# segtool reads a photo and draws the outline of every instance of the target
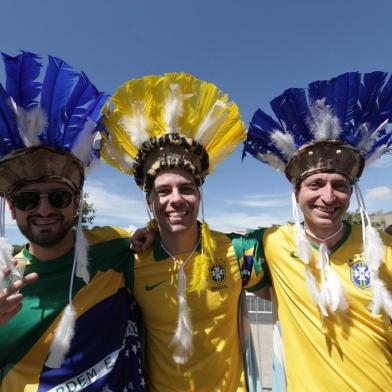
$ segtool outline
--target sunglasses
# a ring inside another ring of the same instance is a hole
[[[72,193],[66,190],[55,190],[46,192],[32,191],[22,191],[14,193],[11,197],[12,202],[17,209],[23,211],[29,211],[34,209],[38,207],[40,203],[42,197],[46,197],[53,208],[60,209],[68,207],[72,201],[73,195]]]

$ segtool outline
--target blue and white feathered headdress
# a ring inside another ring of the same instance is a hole
[[[260,109],[255,112],[249,127],[247,139],[244,145],[244,151],[279,170],[285,172],[290,180],[298,179],[304,174],[294,167],[291,160],[303,155],[309,155],[308,146],[324,144],[328,142],[336,147],[335,152],[336,158],[342,160],[341,146],[346,146],[351,154],[357,155],[353,167],[349,166],[350,160],[345,160],[340,168],[353,180],[361,175],[363,164],[368,165],[388,150],[392,143],[392,131],[387,129],[388,122],[392,122],[392,78],[383,72],[366,73],[350,72],[327,81],[317,81],[310,83],[307,89],[291,88],[271,101],[271,106],[278,120],[276,121]],[[324,158],[314,154],[319,153],[317,147],[310,156],[316,170],[327,164]],[[331,151],[327,148],[326,153],[331,159]]]
[[[392,121],[392,77],[383,72],[364,73],[350,72],[329,80],[316,81],[309,84],[308,89],[290,88],[270,102],[278,122],[260,109],[255,112],[249,127],[247,138],[244,144],[244,154],[249,153],[256,158],[285,173],[287,177],[293,184],[297,184],[308,175],[319,172],[338,172],[348,177],[355,186],[362,222],[365,259],[371,271],[371,283],[373,298],[371,306],[372,314],[377,314],[382,306],[392,319],[392,297],[379,277],[379,267],[383,261],[384,253],[383,244],[377,231],[372,227],[357,181],[364,167],[377,159],[392,147],[392,129],[387,127]],[[300,224],[297,204],[293,189],[292,200],[296,231],[296,243],[299,255],[305,265],[306,278],[310,292],[324,315],[337,310],[344,310],[348,305],[339,279],[329,265],[328,250],[325,245],[326,239],[320,244],[320,258],[317,268],[321,269],[321,282],[317,283],[309,267],[310,247],[305,230]]]
[[[50,56],[43,80],[39,80],[42,64],[38,55],[24,51],[14,57],[2,53],[5,66],[6,81],[5,88],[0,84],[0,193],[4,196],[0,209],[1,214],[0,233],[0,290],[3,289],[3,266],[8,267],[16,279],[21,276],[12,263],[12,246],[5,240],[4,211],[5,198],[14,189],[27,181],[53,180],[66,182],[76,192],[80,192],[79,220],[76,235],[74,267],[75,273],[87,283],[89,279],[87,256],[87,244],[81,228],[84,174],[99,158],[99,150],[93,145],[98,130],[96,124],[100,117],[100,110],[109,96],[98,91],[83,72],[79,73],[64,61],[58,58]],[[60,366],[69,348],[72,339],[76,314],[72,305],[72,287],[74,277],[72,273],[70,288],[69,303],[63,313],[53,341],[47,365],[53,367]]]

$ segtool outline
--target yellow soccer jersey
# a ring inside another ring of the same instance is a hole
[[[371,302],[371,290],[369,286],[369,272],[366,265],[363,261],[361,227],[356,225],[351,226],[346,223],[346,234],[332,250],[330,257],[332,269],[340,276],[349,305],[348,312],[323,318],[311,297],[305,279],[303,262],[298,258],[294,241],[294,227],[290,225],[268,229],[263,236],[264,249],[277,299],[279,317],[282,328],[288,391],[302,392],[337,391],[392,391],[392,333],[391,322],[385,313],[372,318],[368,307]],[[392,240],[390,236],[382,234],[386,252],[384,264],[380,270],[380,277],[391,291],[392,287]],[[312,259],[313,273],[317,275],[314,265],[318,250],[314,248],[315,257]]]
[[[247,390],[242,356],[239,339],[237,314],[238,304],[243,282],[245,282],[245,288],[256,289],[266,284],[256,242],[238,241],[234,250],[231,237],[223,233],[211,232],[216,243],[216,256],[209,269],[208,289],[200,295],[187,291],[187,299],[193,326],[193,355],[186,365],[177,365],[172,358],[173,350],[169,345],[175,331],[178,314],[177,292],[178,274],[178,266],[163,250],[158,239],[150,250],[136,256],[134,267],[134,295],[142,311],[146,330],[146,373],[148,377],[147,387],[149,391],[239,392]],[[190,282],[192,274],[192,259],[185,265],[186,281]],[[189,254],[175,256],[183,261]],[[240,268],[244,271],[241,278]]]

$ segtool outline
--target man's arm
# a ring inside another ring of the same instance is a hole
[[[38,273],[31,273],[9,285],[0,295],[0,326],[6,322],[19,312],[22,306],[23,295],[18,291],[20,290],[38,279]],[[8,277],[11,271],[6,268],[3,271],[5,278]]]

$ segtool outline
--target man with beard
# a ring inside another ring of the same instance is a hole
[[[252,356],[249,332],[239,321],[239,302],[244,289],[257,290],[266,283],[257,241],[210,231],[204,219],[202,192],[202,185],[206,176],[213,171],[215,165],[225,158],[245,136],[237,107],[214,85],[184,73],[171,73],[163,76],[151,76],[129,81],[119,88],[112,98],[113,109],[105,115],[104,124],[109,132],[102,153],[105,160],[124,172],[133,175],[138,186],[145,192],[148,211],[156,218],[151,226],[157,228],[157,235],[151,249],[136,256],[133,271],[133,292],[142,312],[146,330],[146,370],[148,391],[242,392],[262,390],[260,382],[252,367]],[[201,205],[202,223],[196,220]]]
[[[100,110],[108,97],[97,90],[84,73],[77,73],[63,60],[50,56],[43,82],[38,81],[42,64],[36,54],[23,52],[15,57],[3,55],[7,79],[5,91],[0,84],[0,191],[2,195],[0,251],[5,268],[0,268],[0,387],[2,392],[10,392],[26,390],[61,391],[89,390],[144,391],[135,305],[129,289],[129,234],[112,228],[102,228],[83,231],[81,225],[84,174],[100,156],[94,144]],[[5,198],[18,227],[30,242],[17,257],[18,267],[11,263],[11,247],[4,239],[4,206]]]
[[[272,101],[271,106],[279,122],[260,110],[254,114],[245,143],[245,152],[285,173],[293,187],[292,193],[294,224],[253,232],[248,237],[261,238],[273,285],[273,294],[282,337],[280,342],[279,327],[275,327],[274,348],[280,347],[275,353],[275,379],[274,390],[287,391],[392,391],[392,239],[385,233],[378,233],[372,226],[357,182],[365,166],[380,157],[392,145],[392,132],[387,127],[392,118],[392,79],[382,72],[363,74],[353,72],[344,74],[330,80],[312,82],[307,89],[289,89]],[[352,225],[342,220],[354,189],[362,219],[362,225]],[[304,222],[300,223],[298,204],[303,214]]]

